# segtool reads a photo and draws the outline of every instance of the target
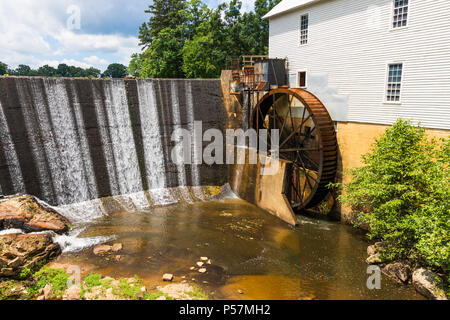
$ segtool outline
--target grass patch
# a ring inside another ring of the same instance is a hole
[[[33,277],[36,283],[28,289],[29,293],[32,295],[37,295],[40,290],[44,288],[47,284],[51,284],[53,288],[53,292],[54,296],[61,296],[67,287],[67,283],[69,276],[64,270],[60,269],[52,269],[46,266],[39,271],[35,273]]]
[[[96,287],[102,285],[102,283],[101,278],[102,280],[102,275],[98,274],[89,274],[89,275],[85,277],[84,281],[85,285],[89,288]]]
[[[156,292],[150,293],[147,293],[147,296],[144,298],[147,300],[156,300],[161,297],[163,296],[167,299],[165,300],[173,300],[173,298],[164,293],[160,291]]]
[[[31,269],[27,268],[23,268],[19,275],[20,280],[21,279],[26,279],[32,276],[32,272]]]
[[[190,292],[188,292],[189,297],[190,296],[196,300],[208,300],[209,298],[206,294],[199,290],[201,289],[198,288],[193,286],[194,290]]]
[[[142,280],[141,280],[135,276],[134,281],[130,284],[126,279],[122,279],[124,278],[119,279],[119,283],[118,287],[114,288],[113,292],[115,295],[125,299],[135,300],[139,300],[136,296],[141,290],[142,284]],[[147,293],[144,293],[144,300],[146,297]]]

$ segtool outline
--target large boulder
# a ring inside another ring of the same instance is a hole
[[[0,236],[0,277],[17,277],[26,268],[30,270],[33,270],[46,263],[50,260],[58,256],[61,252],[59,245],[53,242],[51,236],[47,234],[9,234]]]
[[[423,295],[429,299],[434,300],[447,300],[446,294],[443,288],[443,282],[441,278],[437,275],[431,271],[421,268],[413,272],[412,281],[416,291]]]
[[[21,229],[28,232],[52,231],[56,233],[61,234],[68,231],[69,227],[69,221],[54,210],[41,204],[34,196],[20,195],[5,199],[0,201],[0,230],[7,229]]]
[[[404,284],[408,283],[411,277],[411,273],[412,273],[410,266],[408,264],[400,262],[395,262],[397,263],[392,263],[385,266],[382,270],[382,272],[397,282]]]

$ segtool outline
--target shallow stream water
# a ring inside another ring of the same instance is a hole
[[[299,226],[292,227],[247,202],[237,199],[222,200],[176,205],[132,213],[120,212],[103,217],[85,226],[79,236],[108,240],[110,244],[119,242],[123,244],[120,262],[113,257],[94,256],[91,247],[82,251],[63,254],[53,265],[59,266],[80,265],[83,275],[94,272],[113,277],[131,277],[135,275],[143,278],[145,286],[150,289],[162,284],[163,273],[172,273],[175,277],[174,282],[186,281],[198,285],[214,299],[378,299],[422,299],[411,286],[402,286],[383,276],[380,290],[369,290],[366,285],[367,279],[366,249],[368,245],[362,232],[340,223],[298,216]],[[203,274],[191,269],[201,257],[208,257],[212,264],[206,266],[207,272]]]

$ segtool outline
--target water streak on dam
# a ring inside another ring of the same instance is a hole
[[[149,206],[149,201],[154,204],[175,202],[174,196],[166,188],[207,185],[221,185],[227,183],[227,169],[225,165],[210,166],[201,164],[183,165],[173,164],[170,158],[171,150],[175,143],[170,138],[175,129],[193,130],[194,121],[202,121],[204,130],[215,128],[222,130],[225,126],[226,116],[223,106],[220,80],[117,80],[50,78],[4,77],[0,79],[0,194],[28,193],[36,196],[52,205],[63,206],[111,196],[115,196],[126,207],[142,209]],[[181,188],[181,196],[188,201],[190,197],[200,197],[201,193],[195,188]],[[143,190],[152,190],[149,197]]]

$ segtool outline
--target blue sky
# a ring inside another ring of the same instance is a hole
[[[34,68],[47,64],[55,66],[61,63],[83,67],[93,66],[102,70],[106,68],[108,64],[118,62],[127,65],[132,53],[140,51],[137,38],[139,26],[149,18],[144,12],[152,0],[4,0],[0,0],[0,60],[13,68],[20,64],[27,64]],[[254,0],[243,0],[243,10],[247,11],[253,8]],[[203,0],[211,6],[227,0]]]

